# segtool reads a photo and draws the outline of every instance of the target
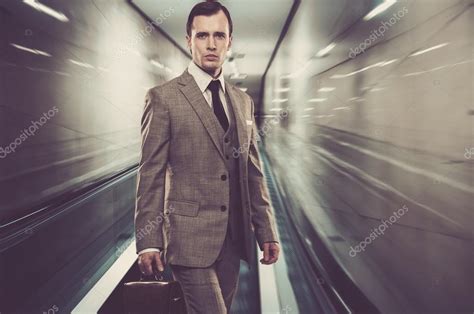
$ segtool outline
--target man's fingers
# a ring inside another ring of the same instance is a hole
[[[270,251],[270,258],[269,263],[275,263],[278,259],[279,252],[278,247],[274,246],[276,247],[273,247]]]
[[[140,270],[143,274],[148,275],[152,275],[153,273],[152,265],[154,253],[148,252],[146,253],[144,253],[139,256],[139,260],[138,262]]]
[[[160,253],[156,253],[155,256],[154,261],[155,259],[155,265],[159,272],[160,270],[160,272],[164,271],[164,268],[161,260]]]
[[[268,262],[270,258],[270,247],[268,243],[264,243],[264,254],[263,258],[265,262]]]
[[[279,246],[275,244],[271,243],[267,244],[265,242],[264,247],[264,257],[259,261],[263,264],[267,265],[275,263],[278,259],[279,253]]]

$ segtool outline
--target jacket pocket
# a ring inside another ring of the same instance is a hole
[[[187,201],[166,200],[165,203],[165,214],[172,214],[186,216],[197,216],[199,208],[199,202]]]

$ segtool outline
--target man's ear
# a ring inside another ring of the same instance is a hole
[[[191,48],[191,37],[188,35],[186,35],[186,39],[188,47],[189,48]]]
[[[192,55],[191,42],[191,36],[187,35],[186,36],[187,45],[191,55]]]
[[[229,43],[227,51],[231,48],[232,44],[232,38],[233,40],[232,34],[229,38]]]

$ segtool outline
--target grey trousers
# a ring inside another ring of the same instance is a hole
[[[236,244],[231,241],[227,234],[223,246],[216,261],[210,266],[205,268],[198,268],[173,265],[170,264],[174,279],[179,282],[183,290],[188,314],[202,313],[205,314],[224,314],[229,313],[233,299],[237,290],[240,266],[240,258],[238,249]]]

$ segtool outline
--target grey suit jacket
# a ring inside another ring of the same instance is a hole
[[[162,85],[150,89],[146,95],[144,113],[142,119],[142,151],[138,174],[135,222],[137,252],[146,248],[155,247],[164,249],[166,263],[191,267],[206,267],[211,265],[218,256],[225,237],[229,212],[220,210],[222,205],[229,207],[229,181],[221,181],[221,175],[227,173],[227,169],[222,150],[222,139],[217,136],[218,121],[193,78],[186,70],[182,75]],[[254,103],[247,94],[226,82],[226,91],[229,95],[236,118],[238,137],[241,148],[232,155],[239,158],[240,180],[242,194],[243,216],[246,253],[246,260],[249,264],[253,263],[255,257],[253,233],[262,251],[264,242],[277,240],[269,196],[256,144],[257,131],[254,116]]]

